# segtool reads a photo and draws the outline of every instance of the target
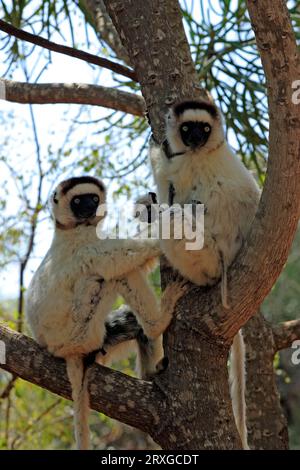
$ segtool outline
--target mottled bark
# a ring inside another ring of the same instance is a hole
[[[102,40],[111,48],[118,58],[122,60],[129,65],[129,58],[127,53],[112,22],[112,21],[108,14],[103,0],[79,0],[78,4],[79,8],[83,11],[88,22],[92,25],[94,29]]]
[[[300,338],[300,321],[298,318],[297,320],[287,321],[273,327],[273,334],[275,346],[275,351],[278,351],[287,348],[291,347],[292,343],[296,340]]]
[[[159,421],[156,409],[156,403],[162,399],[161,393],[157,387],[149,382],[145,382],[101,366],[95,365],[89,369],[90,381],[90,399],[91,407],[125,423],[149,432]],[[4,342],[6,349],[6,364],[1,364],[1,368],[44,388],[65,398],[71,399],[71,389],[66,373],[65,361],[54,357],[30,338],[0,325],[0,341]]]
[[[272,449],[281,450],[288,449],[288,432],[287,423],[282,410],[280,402],[280,397],[277,389],[276,380],[273,363],[276,350],[271,325],[266,321],[261,313],[257,313],[245,326],[243,332],[246,345],[247,362],[246,367],[247,372],[246,389],[248,440],[251,449],[261,449],[265,450]]]
[[[100,106],[138,116],[143,116],[145,112],[144,100],[141,96],[115,89],[101,86],[76,83],[53,83],[33,84],[0,79],[0,98],[13,102],[22,103],[40,104],[59,103],[67,103],[82,104]]]
[[[118,372],[96,365],[92,366],[89,371],[89,389],[92,408],[118,420],[147,432],[167,449],[196,449],[199,445],[199,437],[197,429],[192,432],[187,422],[196,419],[203,423],[213,420],[220,429],[216,435],[211,434],[208,426],[202,448],[236,448],[239,442],[231,438],[227,428],[231,411],[228,388],[226,365],[227,350],[223,348],[218,349],[214,363],[208,371],[195,364],[195,353],[199,357],[197,350],[197,333],[191,333],[191,340],[195,347],[185,348],[185,336],[177,334],[175,349],[185,350],[182,361],[176,371],[176,381],[170,377],[171,369],[160,380],[156,379],[153,383],[141,381]],[[1,364],[1,368],[67,399],[71,398],[70,384],[67,378],[64,360],[55,358],[31,339],[1,325],[0,330],[0,340],[6,344],[6,364]],[[218,346],[207,344],[202,350],[200,358],[204,365]],[[213,379],[216,374],[221,374],[225,389],[219,387]],[[218,396],[220,406],[219,410],[214,409],[214,393]],[[211,396],[207,396],[207,382],[211,383]],[[193,396],[197,389],[197,407],[194,407]],[[195,374],[190,375],[191,360],[195,367]],[[164,387],[164,383],[169,388],[166,394]],[[234,436],[235,430],[231,429]]]

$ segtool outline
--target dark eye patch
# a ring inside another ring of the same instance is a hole
[[[59,204],[58,203],[57,195],[56,190],[53,195],[53,201],[55,204]]]
[[[90,217],[95,217],[96,213],[100,201],[100,197],[95,193],[85,193],[81,194],[78,194],[73,197],[70,202],[70,207],[72,211],[76,218],[84,220]]]
[[[205,145],[211,133],[212,127],[208,122],[199,121],[195,120],[196,121],[187,121],[182,123],[179,129],[182,140],[185,146],[190,147],[195,149],[196,148],[201,147]]]

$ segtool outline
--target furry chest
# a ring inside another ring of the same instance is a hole
[[[169,192],[169,202],[173,203],[186,204],[196,201],[205,205],[206,206],[210,205],[211,198],[219,194],[221,198],[221,185],[218,184],[218,177],[212,169],[208,162],[203,162],[203,165],[199,165],[198,158],[185,156],[186,157],[180,157],[181,161],[181,165],[179,169],[178,165],[179,161],[174,162],[170,168],[172,170],[168,176]]]

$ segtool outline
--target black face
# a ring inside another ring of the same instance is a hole
[[[72,211],[74,215],[77,219],[88,219],[96,216],[96,213],[100,200],[98,195],[94,193],[89,193],[87,194],[80,194],[72,198],[70,205]]]
[[[190,147],[193,149],[204,146],[206,143],[211,133],[211,125],[208,123],[196,121],[187,121],[182,123],[180,127],[180,134],[183,142],[185,146]]]

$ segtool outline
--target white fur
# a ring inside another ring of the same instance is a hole
[[[169,184],[172,183],[175,189],[174,203],[187,204],[195,200],[204,204],[207,211],[204,220],[204,239],[205,247],[200,251],[188,251],[184,249],[186,240],[161,240],[161,247],[167,257],[176,269],[193,282],[202,285],[204,280],[203,269],[212,278],[221,276],[220,251],[223,253],[225,262],[227,266],[231,264],[247,233],[255,214],[258,202],[259,192],[256,183],[244,166],[231,150],[225,141],[216,151],[208,154],[200,155],[195,152],[189,152],[168,160],[163,153],[155,147],[150,153],[155,178],[158,189],[160,203],[168,203],[168,196]]]
[[[84,184],[75,187],[63,196],[60,185],[56,193],[58,204],[53,203],[54,218],[69,229],[56,229],[51,247],[34,276],[27,291],[26,302],[26,310],[29,323],[36,340],[53,354],[66,359],[68,375],[72,386],[75,415],[75,430],[78,449],[88,448],[87,422],[88,404],[87,377],[84,373],[82,360],[84,355],[102,347],[105,331],[105,320],[119,294],[123,296],[136,314],[146,336],[153,339],[159,338],[171,320],[169,313],[162,314],[154,292],[150,287],[145,274],[153,260],[161,253],[156,240],[98,240],[96,232],[97,217],[90,221],[91,225],[80,225],[76,227],[76,221],[69,207],[70,200],[75,195],[91,192],[99,194],[101,201],[105,201],[105,195],[96,185]],[[161,339],[153,342],[157,349],[144,367],[149,372],[155,372],[157,356],[161,355]]]
[[[186,278],[199,285],[214,284],[223,274],[222,289],[223,306],[227,306],[227,295],[226,276],[227,268],[232,262],[246,237],[256,212],[260,195],[258,187],[253,177],[234,153],[225,140],[221,114],[214,119],[206,111],[190,109],[186,111],[178,118],[171,109],[166,119],[166,137],[173,153],[186,152],[168,159],[163,150],[152,142],[150,148],[150,157],[160,203],[168,203],[169,186],[172,182],[175,191],[174,202],[182,205],[198,201],[205,205],[206,212],[204,218],[204,248],[198,251],[189,251],[185,249],[186,239],[161,239],[161,248],[171,264]],[[233,373],[238,373],[235,382],[240,385],[234,388],[232,395],[234,403],[233,407],[237,425],[244,447],[247,448],[247,438],[245,416],[244,379],[244,348],[240,346],[244,339],[240,335],[234,342],[232,352]],[[206,144],[202,147],[193,151],[182,143],[179,126],[187,120],[208,121],[212,126],[212,131]]]

